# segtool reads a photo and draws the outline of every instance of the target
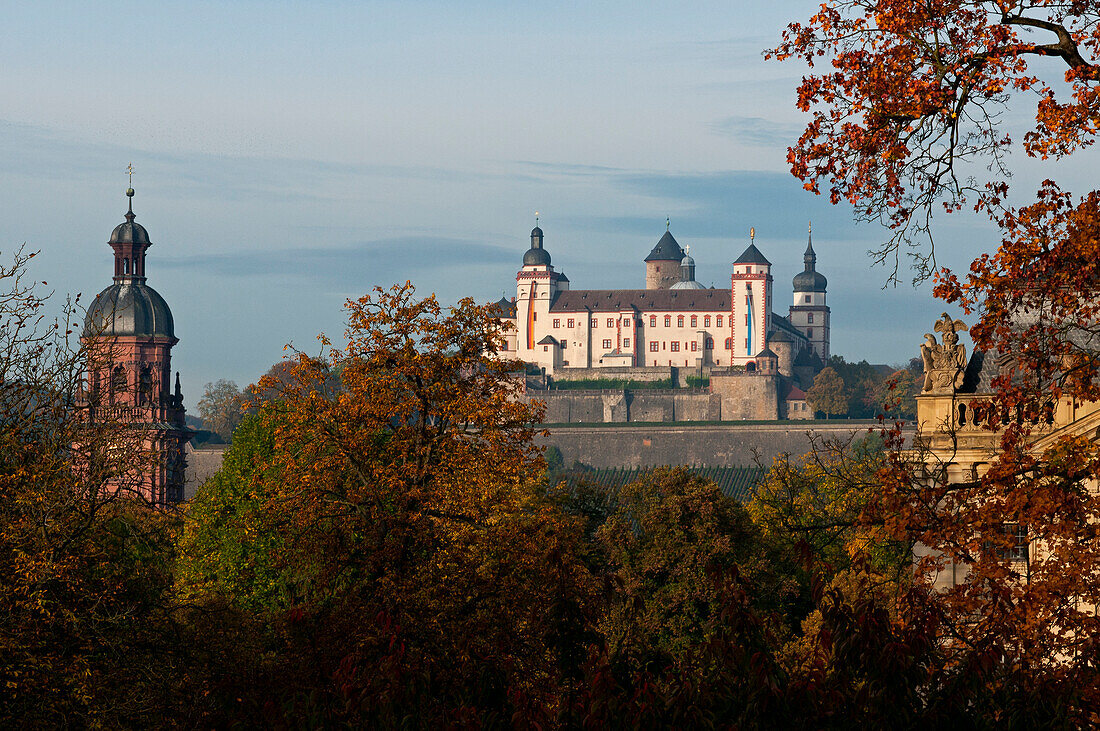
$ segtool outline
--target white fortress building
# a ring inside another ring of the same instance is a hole
[[[667,229],[645,260],[645,289],[571,290],[569,279],[552,265],[542,229],[536,226],[516,279],[516,297],[498,302],[505,318],[515,323],[505,342],[508,353],[560,379],[589,369],[690,368],[701,374],[727,372],[773,374],[795,380],[808,389],[807,381],[829,357],[830,320],[825,277],[816,271],[816,255],[809,241],[804,256],[804,271],[793,278],[793,295],[788,317],[773,312],[773,266],[752,241],[732,264],[729,289],[706,288],[695,279],[695,263]]]

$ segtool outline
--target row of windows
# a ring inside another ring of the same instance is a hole
[[[699,327],[699,316],[693,315],[686,319],[682,314],[676,317],[678,327],[684,327],[687,321],[690,327]],[[713,318],[715,327],[724,327],[724,315],[718,315]],[[703,315],[703,327],[712,327],[712,315]],[[658,319],[657,315],[649,315],[649,327],[657,327]],[[672,327],[672,315],[665,315],[662,320],[665,327]],[[573,328],[577,326],[577,320],[573,318],[567,318],[565,328]],[[606,318],[606,327],[611,328],[616,326],[616,318]],[[554,318],[552,324],[553,328],[561,328],[561,318]],[[599,327],[599,318],[592,318],[589,325],[593,328]],[[624,318],[621,325],[627,328],[631,327],[631,318]]]

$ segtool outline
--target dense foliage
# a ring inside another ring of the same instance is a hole
[[[552,481],[532,438],[540,407],[511,398],[518,384],[496,355],[501,325],[490,310],[465,301],[448,311],[404,285],[350,302],[346,347],[282,364],[258,385],[221,468],[178,516],[117,495],[84,490],[92,473],[66,457],[66,441],[44,442],[42,429],[64,435],[85,423],[71,409],[8,409],[0,452],[0,650],[0,718],[5,725],[44,727],[653,727],[657,726],[815,728],[961,724],[981,727],[1009,717],[1019,726],[1069,718],[1085,705],[1080,690],[987,655],[959,665],[940,640],[944,623],[909,570],[909,547],[886,516],[865,521],[898,452],[880,438],[853,444],[818,444],[804,463],[781,459],[747,505],[723,495],[715,484],[685,469],[657,470],[614,489],[579,481]]]

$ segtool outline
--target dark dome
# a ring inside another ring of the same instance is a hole
[[[131,220],[128,220],[115,227],[108,244],[125,243],[139,243],[150,244],[149,236],[146,230],[142,225]]]
[[[532,229],[531,236],[540,238],[544,235],[543,231],[540,227],[536,226],[536,227]]]
[[[143,283],[123,282],[113,284],[98,294],[89,308],[85,319],[84,336],[118,336],[163,337],[175,339],[173,317],[165,300],[153,289]]]
[[[794,292],[822,292],[826,290],[827,284],[827,279],[821,274],[815,271],[803,271],[795,276],[793,280],[793,286]]]
[[[523,266],[531,265],[538,266],[549,266],[551,263],[551,257],[547,250],[540,248],[531,248],[526,251],[523,257]]]

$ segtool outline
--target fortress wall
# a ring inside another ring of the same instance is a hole
[[[778,393],[778,377],[774,375],[764,375],[757,373],[736,373],[718,374],[712,373],[710,379],[710,389],[721,399],[721,413],[720,420],[726,421],[749,420],[775,420],[779,416]]]
[[[692,425],[577,427],[567,426],[551,428],[549,436],[537,438],[540,444],[558,446],[567,467],[575,461],[597,468],[626,467],[634,468],[661,465],[726,466],[752,466],[758,453],[764,466],[769,466],[777,455],[784,453],[799,457],[810,450],[809,433],[819,436],[847,439],[854,434],[859,438],[877,424],[872,421],[846,421],[833,424],[798,425],[786,423],[763,425]]]
[[[547,406],[545,423],[590,423],[719,421],[722,413],[721,398],[704,391],[649,390],[641,389],[629,391],[611,389],[607,390],[575,390],[528,392],[527,398],[545,401]]]
[[[558,381],[594,379],[618,379],[648,382],[664,380],[673,380],[676,376],[677,367],[611,367],[583,368],[565,367],[557,369],[554,374],[554,379]]]
[[[545,401],[547,407],[545,419],[545,423],[604,423],[604,393],[623,393],[611,391],[543,391],[527,393],[529,399]]]

